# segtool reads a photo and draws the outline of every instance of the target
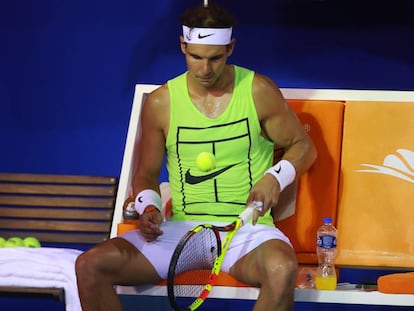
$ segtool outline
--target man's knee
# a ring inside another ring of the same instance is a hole
[[[89,268],[89,266],[88,268],[89,262],[87,258],[88,257],[87,253],[81,253],[77,258],[75,262],[75,270],[78,277],[84,275]]]
[[[95,256],[93,250],[89,250],[79,255],[76,260],[75,264],[75,268],[76,274],[78,278],[86,278],[90,279],[94,277],[98,271],[99,269],[100,264],[99,262],[101,261],[100,256]]]
[[[270,283],[277,283],[280,285],[288,286],[293,286],[296,279],[298,269],[298,265],[294,251],[286,250],[282,248],[276,251],[272,259],[266,260],[265,267],[265,273],[266,277]]]

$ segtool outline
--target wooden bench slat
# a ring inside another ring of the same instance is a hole
[[[88,245],[92,246],[109,239],[118,183],[118,179],[114,177],[94,176],[0,173],[0,236],[6,239],[13,237],[19,237],[24,238],[29,236],[37,237],[43,246],[45,243],[62,247],[71,247],[76,248]],[[14,296],[18,297],[31,296],[36,297],[51,296],[61,302],[65,303],[64,288],[47,288],[12,286],[0,286],[0,296]]]
[[[100,184],[117,185],[117,178],[113,177],[97,176],[69,175],[37,174],[6,173],[0,173],[0,181],[4,181],[9,182],[9,181],[20,182],[46,183],[51,183],[74,184]]]
[[[50,219],[73,219],[92,220],[103,221],[112,219],[112,210],[108,208],[109,209],[95,210],[75,209],[63,208],[65,209],[51,208],[46,209],[44,208],[20,208],[18,209],[14,207],[0,207],[0,216],[5,217],[11,218]]]
[[[22,220],[0,219],[0,228],[5,229],[18,229],[22,230],[30,228],[30,229],[50,231],[68,231],[72,232],[76,231],[83,232],[107,232],[110,225],[110,221],[104,222],[90,222],[80,221],[54,221],[32,220]]]
[[[0,205],[37,206],[64,207],[73,207],[106,208],[114,206],[114,197],[104,199],[98,198],[88,198],[66,197],[61,197],[27,196],[0,196]]]
[[[78,186],[56,185],[43,185],[23,184],[19,185],[7,183],[8,184],[0,184],[0,193],[17,194],[36,194],[59,195],[84,196],[113,196],[116,190],[114,186],[109,187],[97,186]]]

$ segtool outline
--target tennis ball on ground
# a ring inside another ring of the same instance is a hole
[[[5,239],[2,237],[0,237],[0,248],[4,247],[5,243],[6,243],[6,239]]]
[[[24,246],[23,239],[19,237],[12,237],[8,239],[4,245],[4,247],[22,247]]]
[[[26,237],[23,241],[25,247],[33,248],[37,248],[41,247],[40,241],[37,238],[29,236],[30,237]]]
[[[216,165],[216,163],[215,158],[213,154],[209,152],[203,152],[199,153],[196,159],[196,164],[199,170],[200,169],[202,171],[209,171],[215,169]]]

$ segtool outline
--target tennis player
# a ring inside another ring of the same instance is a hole
[[[180,44],[187,66],[187,71],[173,78],[150,94],[145,101],[141,116],[142,133],[136,147],[139,152],[137,167],[133,182],[136,209],[140,215],[139,229],[100,244],[79,256],[76,267],[80,300],[84,311],[121,310],[122,306],[114,290],[114,285],[135,285],[152,284],[166,278],[172,253],[181,237],[196,224],[208,222],[228,225],[252,201],[262,202],[262,212],[255,212],[252,223],[245,225],[234,237],[223,263],[222,270],[239,280],[262,288],[253,310],[293,310],[294,287],[297,270],[295,253],[287,237],[274,224],[270,210],[276,207],[281,191],[306,171],[317,157],[314,145],[287,104],[276,84],[267,77],[248,69],[227,63],[235,48],[235,40],[232,35],[235,19],[226,11],[205,1],[204,5],[185,11],[181,18],[182,26]],[[173,215],[170,221],[163,220],[158,178],[166,152]],[[203,152],[211,153],[215,165],[197,166],[196,156]],[[285,150],[282,160],[273,164],[273,153],[275,145]]]

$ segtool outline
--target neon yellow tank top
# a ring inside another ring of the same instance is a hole
[[[250,188],[263,176],[264,171],[272,165],[273,157],[273,143],[261,136],[261,129],[252,94],[252,84],[254,72],[244,68],[234,66],[235,80],[232,97],[226,110],[218,117],[213,119],[202,114],[192,102],[188,93],[186,73],[168,81],[171,107],[170,122],[166,143],[168,169],[173,209],[173,220],[220,221],[230,222],[244,209]],[[216,160],[216,169],[207,172],[197,169],[196,158],[199,153],[205,151],[213,153]],[[269,212],[259,219],[259,223],[273,225],[272,217]]]

